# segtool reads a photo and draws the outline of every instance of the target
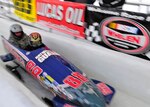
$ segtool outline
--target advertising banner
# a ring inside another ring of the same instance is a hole
[[[30,22],[36,22],[36,0],[13,0],[14,6],[15,9],[14,14],[21,18]]]
[[[80,38],[84,38],[84,25],[85,19],[84,21],[85,9],[85,5],[83,4],[68,2],[55,1],[41,0],[37,0],[37,21],[38,23],[43,25],[49,28],[63,32],[67,34],[69,34]]]
[[[102,42],[111,48],[116,50],[119,51],[130,54],[142,54],[148,52],[150,49],[150,16],[149,16],[145,14],[136,13],[124,11],[123,10],[109,9],[92,6],[88,5],[90,6],[87,6],[87,11],[86,15],[87,17],[86,21],[87,23],[87,27],[85,31],[86,37],[87,40],[98,42]]]

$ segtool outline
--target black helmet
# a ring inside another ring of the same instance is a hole
[[[99,4],[101,7],[114,8],[122,8],[122,7],[125,2],[125,0],[99,0]]]
[[[23,36],[23,31],[22,27],[18,24],[14,24],[10,26],[10,32],[11,32],[15,39],[21,39]]]

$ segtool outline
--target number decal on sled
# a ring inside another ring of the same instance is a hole
[[[111,89],[104,83],[100,83],[98,84],[97,85],[98,89],[102,92],[103,95],[108,95],[113,93]]]
[[[35,66],[37,65],[31,60],[26,64],[26,70],[30,73],[35,77],[38,77],[43,71],[39,66]]]
[[[72,76],[68,76],[63,82],[71,86],[71,87],[76,88],[80,87],[82,84],[82,83],[79,79],[75,78]]]
[[[28,62],[27,62],[26,66],[26,70],[29,71],[31,71],[36,64],[31,60]]]
[[[83,83],[88,81],[88,79],[78,72],[73,72],[72,74],[66,77],[63,81],[64,83],[69,85],[70,86],[74,88],[76,88],[80,87]]]
[[[79,79],[84,82],[87,82],[89,80],[87,78],[78,72],[73,72],[72,75],[73,76]]]

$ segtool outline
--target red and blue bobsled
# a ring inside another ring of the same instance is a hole
[[[24,50],[15,46],[10,43],[3,36],[2,39],[5,49],[10,53],[1,58],[4,62],[8,61],[12,61],[12,60],[24,69],[30,74],[45,88],[54,94],[55,97],[51,100],[51,104],[55,107],[106,107],[106,104],[109,104],[115,92],[114,88],[102,82],[88,78],[85,73],[81,72],[78,68],[63,58],[57,53],[51,50],[44,45],[34,50]]]

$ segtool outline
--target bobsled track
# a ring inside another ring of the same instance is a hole
[[[55,31],[49,32],[44,31],[31,27],[24,25],[22,25],[26,33],[29,34],[36,31],[42,34],[43,41],[47,46],[65,57],[78,67],[90,77],[103,81],[116,88],[116,94],[109,107],[150,107],[150,70],[150,61],[122,53],[111,50],[97,45],[84,40],[74,39],[74,38]],[[0,62],[0,107],[46,107],[46,105],[40,100],[27,88],[20,82],[16,79],[9,73],[4,69],[4,63]],[[5,18],[0,18],[0,34],[8,38],[9,32],[9,26],[14,23],[18,23],[11,20],[4,17]],[[5,51],[0,40],[0,55],[5,54]]]

